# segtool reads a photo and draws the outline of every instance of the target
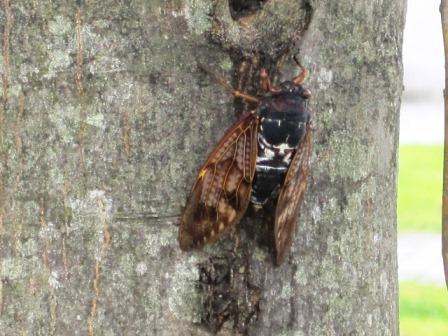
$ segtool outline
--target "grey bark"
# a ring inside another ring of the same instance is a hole
[[[25,1],[3,0],[0,13],[1,39],[2,103],[0,109],[0,335],[209,335],[223,318],[218,334],[283,335],[397,335],[396,190],[398,115],[402,85],[401,48],[405,1],[268,0],[255,7],[232,16],[227,1],[191,0],[161,1]],[[234,100],[197,65],[204,62],[237,87],[254,92],[258,69],[264,65],[278,78],[291,78],[297,71],[290,58],[300,48],[300,59],[311,72],[306,85],[314,93],[310,105],[315,121],[311,180],[292,248],[286,264],[274,268],[271,248],[263,240],[269,226],[264,219],[255,216],[241,222],[241,245],[233,255],[233,241],[228,238],[202,251],[181,254],[176,242],[178,217],[202,160],[244,106]],[[212,305],[223,305],[214,316]]]

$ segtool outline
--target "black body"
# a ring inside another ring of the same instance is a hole
[[[287,81],[280,84],[280,91],[267,97],[262,100],[256,112],[260,121],[258,128],[258,154],[256,164],[256,170],[251,199],[253,206],[257,210],[264,206],[269,199],[275,198],[288,170],[292,158],[296,149],[303,139],[305,134],[307,124],[310,120],[310,115],[306,108],[305,102],[309,95],[301,86],[296,86],[291,81]]]

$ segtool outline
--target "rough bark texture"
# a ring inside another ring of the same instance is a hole
[[[377,1],[283,0],[249,1],[250,6],[241,6],[241,1],[206,0],[64,1],[3,0],[0,11],[2,88],[0,110],[0,335],[208,335],[219,328],[218,334],[283,335],[397,335],[396,190],[398,115],[402,85],[401,47],[405,5],[402,0]],[[201,161],[244,106],[231,98],[197,65],[204,62],[239,88],[254,92],[258,69],[263,65],[279,78],[290,78],[297,71],[290,59],[300,46],[300,59],[311,72],[306,85],[314,93],[310,107],[314,114],[315,132],[310,185],[291,252],[285,265],[274,268],[270,246],[263,240],[269,224],[255,216],[242,222],[241,246],[234,255],[230,238],[198,252],[181,254],[176,241],[178,217]]]

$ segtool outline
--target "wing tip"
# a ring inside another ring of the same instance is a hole
[[[275,245],[276,249],[276,255],[275,262],[276,266],[280,266],[284,262],[286,258],[289,254],[291,249],[291,245],[293,240],[293,236],[289,236],[285,238],[287,239],[282,241],[276,240]]]
[[[278,252],[277,250],[277,256],[276,254],[275,262],[276,266],[281,266],[281,265],[285,260],[285,255],[286,255],[283,250],[283,252]]]
[[[186,232],[182,230],[179,231],[178,240],[181,251],[188,251],[192,249],[194,245],[193,237],[189,234]]]

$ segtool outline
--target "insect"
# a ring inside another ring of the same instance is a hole
[[[217,78],[234,96],[258,105],[255,109],[242,115],[226,132],[201,167],[181,217],[178,239],[181,250],[189,250],[193,248],[199,248],[220,238],[240,221],[251,202],[256,210],[262,207],[271,199],[278,197],[275,212],[274,235],[277,266],[283,262],[291,244],[297,219],[307,186],[307,181],[311,151],[311,117],[306,107],[306,101],[311,95],[310,91],[301,86],[308,72],[294,56],[301,73],[289,81],[285,81],[277,85],[272,85],[266,69],[260,70],[260,86],[264,96],[254,96],[234,90],[229,84]]]

